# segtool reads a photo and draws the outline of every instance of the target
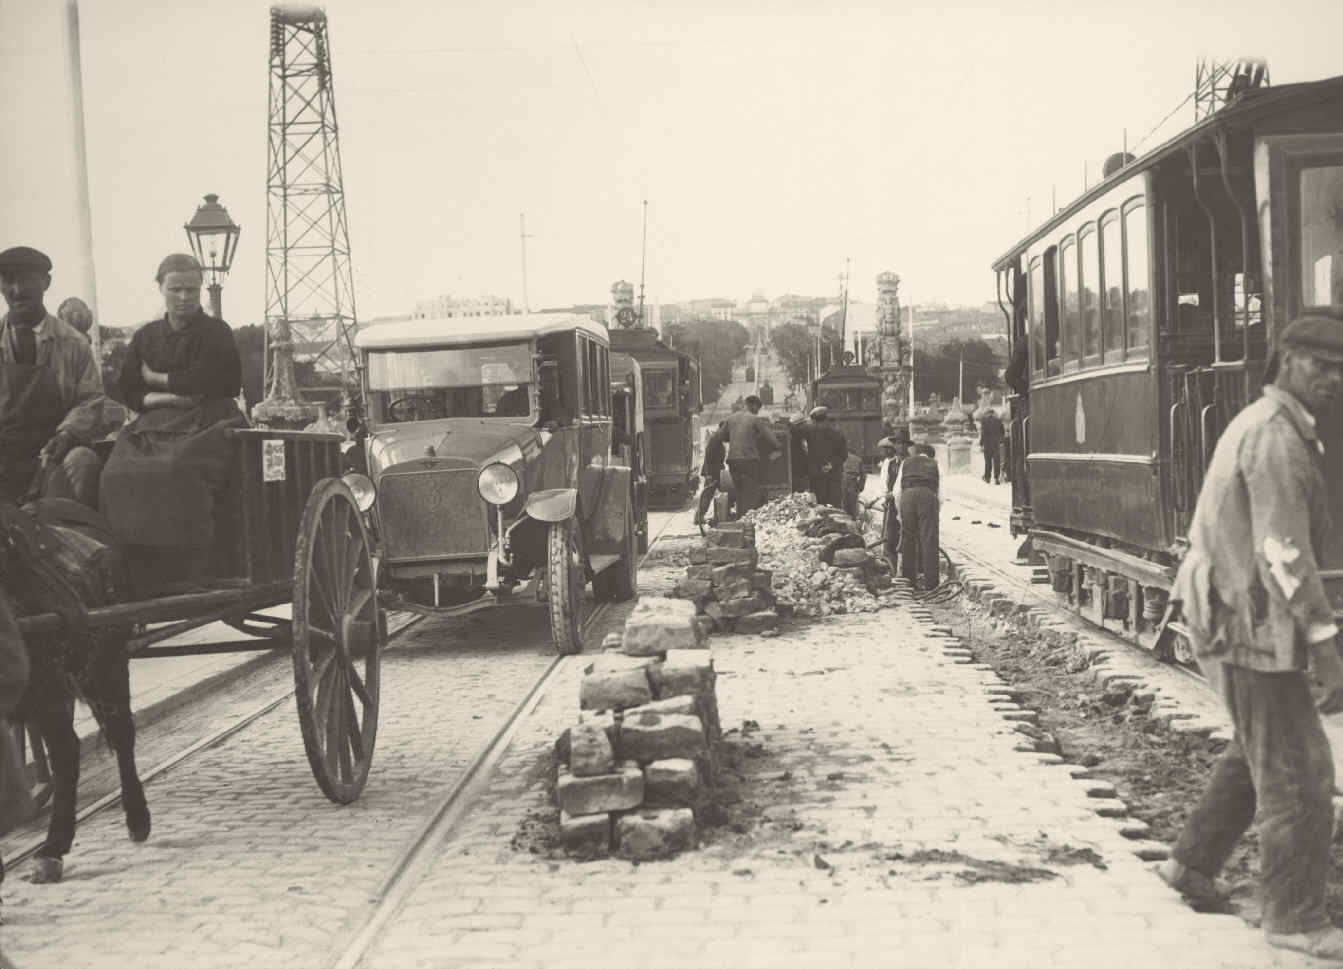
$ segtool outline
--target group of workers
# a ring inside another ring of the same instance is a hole
[[[45,295],[51,285],[53,265],[48,255],[26,245],[0,251],[0,289],[9,310],[0,321],[0,499],[21,502],[34,498],[65,498],[101,512],[114,536],[123,543],[138,595],[180,580],[198,580],[209,570],[216,502],[227,480],[233,450],[224,430],[247,423],[235,400],[241,389],[241,364],[230,326],[201,309],[202,268],[193,256],[173,253],[161,261],[155,276],[166,312],[134,332],[117,379],[116,397],[138,415],[121,430],[110,450],[98,445],[108,434],[102,371],[85,334],[46,310]]]
[[[879,442],[884,457],[877,478],[880,484],[884,514],[883,533],[884,551],[890,563],[917,589],[935,589],[939,580],[939,473],[932,446],[886,437]],[[761,505],[761,460],[779,460],[784,446],[767,419],[759,415],[762,404],[757,395],[745,397],[743,409],[734,410],[707,439],[700,473],[702,486],[695,515],[697,525],[704,521],[717,492],[727,490],[722,477],[725,465],[735,496],[735,512],[739,516]],[[855,518],[858,513],[858,496],[867,483],[860,458],[850,452],[845,435],[829,416],[826,406],[813,407],[797,439],[803,451],[801,464],[817,503],[841,508]]]

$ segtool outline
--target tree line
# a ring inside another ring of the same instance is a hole
[[[706,402],[717,400],[723,389],[731,382],[733,365],[742,355],[750,341],[749,330],[739,322],[710,319],[702,319],[683,323],[672,323],[666,329],[666,341],[675,349],[688,353],[699,361],[703,398]]]

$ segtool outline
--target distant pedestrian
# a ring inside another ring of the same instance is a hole
[[[1328,959],[1343,959],[1343,931],[1332,924],[1326,907],[1332,837],[1334,778],[1332,755],[1306,674],[1309,659],[1325,689],[1318,711],[1343,711],[1343,668],[1333,610],[1322,583],[1318,562],[1330,531],[1324,455],[1315,421],[1343,398],[1343,322],[1323,315],[1306,315],[1290,323],[1280,337],[1279,373],[1260,398],[1235,416],[1218,440],[1188,529],[1190,547],[1178,571],[1170,598],[1181,605],[1196,657],[1209,682],[1221,692],[1236,731],[1160,874],[1169,884],[1197,901],[1217,896],[1215,878],[1258,811],[1263,907],[1261,923],[1269,944]]]
[[[811,423],[807,426],[805,439],[807,451],[809,480],[818,504],[842,507],[844,462],[848,453],[847,443],[843,434],[829,419],[828,408],[819,405],[809,412]]]
[[[939,585],[939,537],[940,475],[933,448],[927,444],[916,444],[910,446],[910,455],[900,467],[895,488],[898,495],[901,523],[901,574],[918,590],[931,590]]]
[[[983,481],[999,484],[1002,476],[1002,462],[1001,447],[1005,438],[1005,427],[994,409],[988,409],[980,420],[980,433],[979,442],[983,453],[984,463]]]
[[[735,410],[725,422],[723,434],[729,446],[727,464],[736,493],[737,514],[742,515],[760,505],[760,462],[762,449],[771,460],[782,454],[782,447],[765,418],[758,416],[763,402],[754,393],[745,398],[746,411]]]

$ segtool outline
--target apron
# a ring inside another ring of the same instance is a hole
[[[100,485],[100,510],[109,522],[117,538],[127,544],[180,549],[207,549],[212,546],[215,501],[226,485],[236,449],[225,433],[228,428],[247,426],[233,399],[214,397],[191,409],[157,408],[143,412],[132,423],[123,428],[103,470]]]
[[[66,408],[53,368],[44,364],[0,363],[0,497],[19,501],[30,487],[38,469],[40,449],[51,439],[66,414]]]

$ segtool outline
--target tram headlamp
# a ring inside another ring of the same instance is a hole
[[[351,472],[343,475],[343,480],[354,496],[357,506],[361,512],[367,512],[373,507],[376,497],[376,487],[370,478],[362,474]]]
[[[505,505],[515,498],[519,490],[519,482],[517,474],[510,466],[500,463],[492,463],[481,470],[477,483],[478,491],[482,498],[492,505]]]

